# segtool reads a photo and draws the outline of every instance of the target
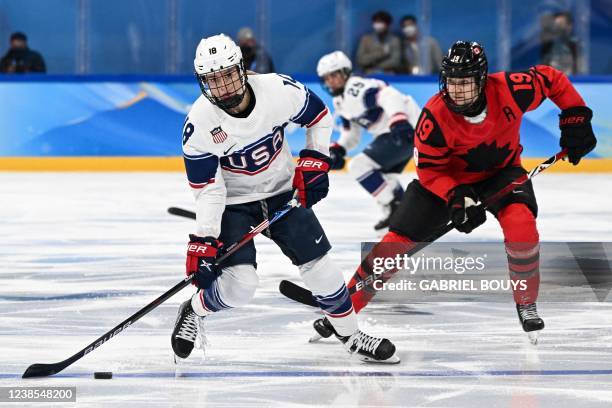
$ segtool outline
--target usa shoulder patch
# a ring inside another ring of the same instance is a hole
[[[226,140],[228,136],[226,132],[222,130],[223,129],[219,126],[220,127],[216,127],[210,131],[213,141],[216,144],[222,143]]]

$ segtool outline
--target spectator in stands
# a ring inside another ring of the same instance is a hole
[[[429,64],[423,64],[420,57],[420,44],[421,40],[416,17],[412,15],[407,15],[401,18],[400,24],[402,33],[401,44],[401,56],[402,68],[400,72],[415,75],[424,75],[438,73],[442,61],[443,55],[441,49],[437,40],[432,37],[424,38],[425,44],[428,48],[429,54]]]
[[[14,32],[10,38],[10,47],[8,52],[4,55],[0,61],[0,73],[46,73],[46,68],[45,63],[40,53],[37,52],[28,48],[27,39],[26,34],[19,32]]]
[[[400,39],[394,34],[390,32],[390,28],[392,21],[391,15],[385,11],[378,11],[372,17],[372,25],[374,32],[362,36],[360,40],[357,52],[357,63],[360,68],[365,74],[378,73],[399,73],[401,66],[401,50]]]
[[[576,40],[572,35],[573,25],[573,20],[572,15],[568,12],[559,12],[554,14],[552,21],[552,30],[543,29],[541,52],[541,63],[551,66],[569,75],[578,73],[578,44]],[[546,31],[551,31],[548,35],[543,36]]]
[[[242,52],[244,64],[246,69],[260,73],[267,73],[274,72],[274,68],[272,60],[269,54],[265,51],[263,47],[258,44],[253,31],[250,27],[243,27],[238,31],[237,38],[237,42]]]

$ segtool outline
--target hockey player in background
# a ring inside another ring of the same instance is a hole
[[[327,108],[320,98],[300,83],[287,76],[275,74],[256,75],[246,74],[240,49],[229,37],[222,34],[200,40],[194,62],[197,79],[203,94],[194,104],[185,122],[182,141],[187,178],[196,199],[197,229],[188,242],[186,269],[188,275],[193,274],[198,291],[180,307],[171,342],[175,355],[186,359],[192,351],[198,334],[203,335],[202,319],[215,313],[246,304],[253,296],[258,283],[255,246],[252,240],[217,266],[214,261],[223,251],[224,245],[238,241],[254,225],[258,225],[291,199],[295,189],[301,206],[293,209],[262,233],[273,240],[298,269],[304,281],[314,294],[322,310],[349,352],[354,353],[364,361],[390,363],[399,362],[393,345],[389,340],[370,336],[359,330],[354,310],[341,273],[328,254],[331,246],[311,207],[328,194],[329,149],[332,121]],[[285,134],[289,129],[299,126],[306,127],[306,145],[296,167]]]
[[[391,219],[389,231],[360,266],[349,284],[349,289],[364,280],[372,269],[368,261],[378,256],[394,256],[389,250],[406,252],[418,242],[425,242],[451,220],[459,232],[469,233],[486,221],[486,211],[476,204],[501,189],[526,172],[521,165],[519,130],[523,114],[537,108],[548,96],[561,110],[559,125],[561,133],[560,146],[568,150],[568,159],[574,166],[595,147],[596,141],[591,125],[592,112],[565,75],[552,67],[539,65],[522,72],[501,72],[487,75],[487,60],[483,47],[475,42],[457,41],[442,61],[439,85],[440,91],[427,102],[419,119],[415,134],[415,158],[418,179],[409,184],[399,207]],[[526,280],[526,289],[517,284],[513,294],[521,326],[533,340],[538,331],[544,328],[544,322],[537,313],[536,304],[539,288],[539,237],[536,221],[538,208],[532,184],[529,180],[487,209],[498,221],[503,232],[511,280]],[[356,311],[361,310],[375,294],[372,289],[355,291],[352,297]],[[326,338],[331,330],[325,319],[315,321],[315,329]],[[395,271],[383,275],[383,280],[389,279]],[[384,243],[396,243],[385,248]]]
[[[420,108],[411,96],[402,94],[396,89],[379,80],[359,77],[351,74],[352,64],[349,58],[341,50],[322,56],[317,65],[317,73],[324,86],[333,97],[334,113],[340,117],[342,122],[340,139],[330,147],[330,156],[332,160],[332,169],[342,169],[345,165],[345,155],[359,144],[362,130],[368,130],[375,139],[352,159],[349,166],[349,172],[371,196],[375,198],[383,213],[383,217],[374,227],[375,231],[388,228],[390,216],[398,206],[404,191],[397,178],[412,156],[414,131],[420,112]]]

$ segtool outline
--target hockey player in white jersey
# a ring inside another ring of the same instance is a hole
[[[322,56],[317,65],[317,73],[329,93],[333,96],[334,114],[339,116],[343,122],[339,140],[330,146],[330,156],[332,160],[332,169],[342,169],[345,165],[345,155],[359,144],[362,130],[367,129],[375,139],[360,153],[353,158],[349,166],[349,172],[369,194],[373,196],[382,209],[383,217],[374,227],[375,231],[388,228],[390,215],[397,207],[403,195],[403,189],[397,179],[397,174],[401,172],[409,161],[413,153],[413,134],[421,110],[412,97],[401,93],[381,80],[364,78],[352,74],[352,62],[341,50]]]
[[[372,337],[360,331],[350,298],[341,273],[328,254],[331,246],[311,207],[328,194],[329,147],[332,124],[331,116],[321,99],[300,83],[285,75],[273,74],[256,75],[245,71],[240,48],[227,36],[221,34],[200,40],[194,62],[196,75],[203,95],[197,99],[185,121],[183,132],[183,152],[188,181],[196,199],[197,231],[190,236],[187,253],[187,275],[195,274],[194,281],[199,291],[181,305],[171,340],[173,350],[178,358],[187,358],[193,350],[198,333],[202,334],[204,318],[218,312],[246,304],[253,296],[258,283],[255,245],[252,240],[217,266],[214,261],[223,251],[224,244],[233,243],[291,199],[296,189],[300,204],[262,233],[274,241],[298,268],[305,283],[311,290],[345,348],[365,361],[389,363],[399,362],[394,345],[387,339]],[[291,128],[306,127],[306,144],[296,167],[285,135]]]

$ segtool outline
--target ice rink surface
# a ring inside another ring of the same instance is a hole
[[[206,360],[198,350],[178,371],[172,362],[170,339],[178,305],[192,294],[193,288],[184,290],[112,340],[52,378],[22,380],[20,376],[29,364],[63,361],[184,278],[184,247],[194,222],[165,213],[169,205],[193,209],[192,198],[182,173],[1,173],[0,216],[0,386],[76,386],[78,406],[180,407],[185,406],[304,406],[509,407],[612,407],[612,295],[603,303],[538,304],[547,326],[537,346],[530,345],[520,327],[510,293],[507,302],[432,303],[404,304],[372,303],[359,315],[363,327],[373,334],[387,337],[396,343],[403,362],[394,366],[367,365],[351,359],[336,340],[308,344],[316,311],[283,298],[276,289],[283,278],[301,283],[297,271],[274,244],[263,237],[256,238],[260,287],[250,306],[209,317]],[[543,174],[533,180],[541,209],[538,221],[541,241],[610,241],[612,228],[612,175]],[[332,254],[347,276],[352,274],[359,258],[359,242],[377,239],[371,227],[379,215],[373,201],[345,174],[333,174],[331,195],[315,208],[333,246]],[[451,233],[446,241],[501,241],[501,231],[492,216],[487,223],[469,236]],[[113,380],[93,380],[93,371],[113,371]],[[413,176],[405,175],[404,184]]]

